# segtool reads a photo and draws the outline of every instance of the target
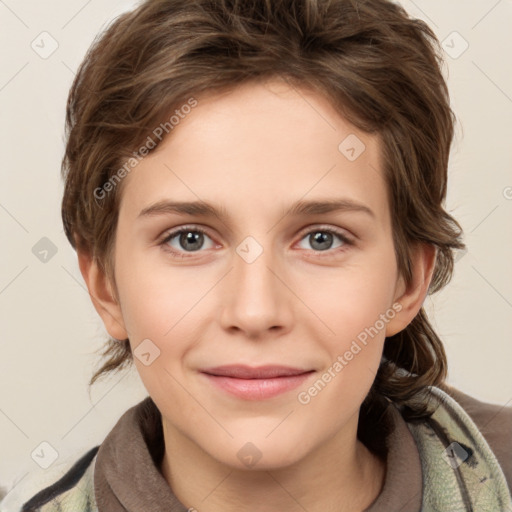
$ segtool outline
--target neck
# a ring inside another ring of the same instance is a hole
[[[161,468],[162,474],[179,500],[192,511],[209,512],[233,512],[250,507],[251,512],[287,511],[330,512],[362,512],[375,500],[382,490],[386,468],[385,462],[372,453],[354,436],[353,443],[347,444],[346,437],[333,438],[305,458],[286,467],[264,470],[242,470],[222,463],[211,457],[191,440],[164,424],[165,452]]]

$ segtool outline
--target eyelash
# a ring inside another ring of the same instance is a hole
[[[163,249],[174,257],[179,258],[186,258],[193,257],[194,252],[202,252],[200,251],[196,251],[187,253],[186,251],[177,251],[171,248],[167,243],[181,233],[196,232],[201,233],[211,238],[207,231],[197,226],[185,226],[166,234],[163,240],[159,244]],[[328,253],[324,256],[332,256],[333,252],[337,253],[345,251],[350,247],[354,245],[353,241],[340,231],[333,228],[318,227],[305,232],[300,239],[301,240],[314,233],[329,233],[338,237],[343,242],[343,246],[333,249],[328,249],[324,251],[312,251],[323,257],[322,253]]]

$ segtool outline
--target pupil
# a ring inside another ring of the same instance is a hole
[[[194,244],[194,242],[201,241],[202,233],[194,232],[192,232],[182,233],[180,241],[181,245],[185,248],[189,248],[193,250],[197,250],[199,248],[192,245],[190,248],[189,244]],[[198,243],[199,247],[202,245]]]
[[[328,249],[330,244],[332,235],[329,233],[322,232],[318,232],[313,235],[313,240],[312,247],[313,245],[313,248],[315,243],[319,243],[321,247],[316,247],[320,250],[323,250]]]

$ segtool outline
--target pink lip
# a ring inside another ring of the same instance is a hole
[[[211,383],[231,394],[247,400],[261,400],[273,397],[291,390],[297,387],[314,372],[309,370],[280,366],[263,366],[254,368],[242,365],[229,365],[201,370],[201,373],[205,375]]]

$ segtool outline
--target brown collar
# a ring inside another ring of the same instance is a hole
[[[137,405],[126,411],[102,443],[98,452],[94,472],[94,484],[96,500],[99,512],[187,512],[187,508],[178,500],[159,470],[164,452],[164,445],[161,415],[151,398],[147,397]],[[392,406],[390,417],[394,424],[392,431],[388,438],[387,468],[384,486],[381,493],[374,502],[365,512],[419,512],[421,507],[422,487],[422,476],[419,455],[415,442],[399,410]]]

